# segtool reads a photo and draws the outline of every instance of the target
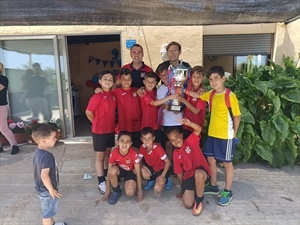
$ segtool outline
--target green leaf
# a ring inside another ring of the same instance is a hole
[[[245,107],[242,106],[240,107],[242,115],[241,116],[241,121],[246,123],[255,124],[255,121],[253,116],[252,115]]]
[[[288,135],[289,133],[289,129],[288,122],[283,119],[284,116],[276,116],[272,121],[272,122],[274,125],[277,131],[282,134],[282,140],[280,141],[284,141]]]
[[[271,163],[270,163],[273,167],[280,168],[283,166],[284,162],[284,158],[285,158],[283,153],[281,149],[276,147],[274,148],[273,149],[273,157]]]
[[[255,149],[256,153],[263,159],[270,163],[270,164],[272,163],[273,155],[270,147],[267,143],[263,141],[259,138],[257,137],[253,145],[253,149]]]
[[[276,138],[276,131],[272,125],[272,123],[270,127],[270,124],[265,121],[260,121],[260,125],[262,137],[264,141],[270,144],[271,147],[273,145]]]
[[[282,77],[280,78],[275,80],[276,82],[276,86],[272,87],[275,88],[289,88],[298,87],[298,85],[296,81],[295,83],[295,79],[286,77]]]
[[[286,94],[282,94],[281,97],[288,100],[289,101],[295,103],[300,103],[300,90],[292,90],[288,91]]]
[[[261,81],[257,80],[253,82],[254,86],[265,95],[267,92],[269,87],[268,82],[269,81]]]
[[[291,117],[293,120],[297,117],[300,116],[300,104],[293,104],[291,108]]]
[[[297,134],[298,138],[300,138],[300,116],[299,116],[294,120],[294,124],[293,124],[295,131]]]
[[[241,121],[239,125],[239,127],[237,131],[237,136],[240,140],[241,142],[242,140],[242,134],[244,130],[244,124],[245,126],[244,122]]]
[[[278,112],[278,109],[279,111],[281,105],[280,100],[281,99],[277,96],[276,96],[275,92],[269,89],[267,93],[267,95],[270,101],[273,103],[274,107],[274,113]]]
[[[293,160],[295,160],[297,156],[298,152],[297,154],[297,146],[295,144],[295,137],[294,139],[293,134],[290,134],[286,140],[285,142],[288,146],[287,151],[291,153]]]

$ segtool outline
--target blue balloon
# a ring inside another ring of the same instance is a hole
[[[98,83],[99,78],[98,75],[94,75],[92,78],[93,83]]]

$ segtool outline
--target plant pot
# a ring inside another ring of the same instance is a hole
[[[22,143],[26,143],[28,141],[28,137],[27,133],[23,132],[25,133],[14,133],[14,135],[15,139],[18,144]]]
[[[29,140],[28,139],[27,133],[23,132],[25,133],[13,133],[14,135],[15,141],[16,139],[17,144],[25,143]],[[3,136],[0,136],[0,141],[2,146],[9,145],[9,143],[7,139]]]

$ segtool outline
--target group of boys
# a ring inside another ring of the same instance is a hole
[[[226,79],[223,68],[219,66],[211,68],[207,74],[210,85],[215,92],[212,99],[211,95],[212,91],[206,91],[202,84],[204,77],[204,70],[201,66],[197,66],[192,69],[190,78],[184,96],[178,94],[168,86],[170,66],[176,68],[180,63],[184,63],[186,67],[190,67],[188,63],[178,61],[182,46],[176,42],[171,42],[167,47],[169,61],[160,64],[155,73],[142,62],[143,50],[141,46],[137,44],[131,48],[131,55],[133,62],[122,68],[116,84],[114,75],[109,71],[102,71],[99,76],[100,87],[91,98],[86,110],[87,117],[92,123],[92,134],[94,150],[96,154],[95,166],[98,179],[98,188],[103,195],[103,200],[111,204],[116,204],[122,193],[119,183],[120,177],[124,179],[126,195],[133,196],[137,191],[137,201],[141,201],[143,197],[143,188],[146,192],[154,187],[155,192],[172,189],[172,183],[170,177],[170,169],[173,164],[173,171],[177,176],[182,191],[175,196],[182,198],[185,208],[193,208],[192,215],[200,215],[202,211],[204,194],[219,194],[219,189],[217,185],[217,161],[222,162],[225,169],[225,187],[217,204],[224,206],[229,204],[232,198],[231,186],[234,174],[232,160],[235,146],[234,144],[241,114],[235,94],[230,91],[229,98],[231,106],[230,110],[225,103],[225,94],[226,90],[224,83]],[[203,156],[200,146],[201,133],[204,124],[206,105],[205,101],[210,104],[211,114],[207,140],[204,154],[207,158]],[[185,105],[183,112],[173,112],[168,110],[168,101],[176,98]],[[118,144],[112,151],[115,141],[115,123],[116,111],[118,115],[118,127],[120,131],[117,140]],[[133,83],[141,85],[139,78],[145,87],[132,86]],[[142,178],[148,181],[142,189]],[[159,76],[162,84],[156,89]],[[53,194],[48,189],[52,197],[61,197]]]

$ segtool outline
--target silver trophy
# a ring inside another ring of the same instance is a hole
[[[184,85],[187,81],[189,73],[189,68],[185,67],[181,62],[178,66],[179,67],[173,68],[172,66],[171,70],[172,70],[170,74],[171,88],[174,89],[176,94],[182,95],[183,93],[183,87]],[[179,112],[181,111],[181,107],[182,103],[177,99],[173,99],[171,102],[170,108],[169,109],[170,111]]]

